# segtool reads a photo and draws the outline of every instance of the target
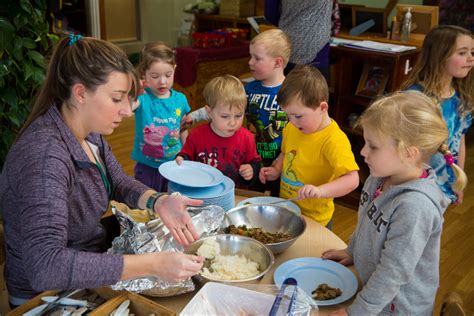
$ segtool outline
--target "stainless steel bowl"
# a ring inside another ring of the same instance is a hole
[[[234,226],[245,225],[250,228],[261,228],[265,231],[272,233],[281,232],[289,234],[292,238],[286,241],[275,243],[266,244],[266,246],[270,248],[275,255],[283,252],[295,242],[304,232],[306,228],[306,223],[303,217],[299,216],[285,207],[277,205],[253,204],[236,207],[226,212],[222,226],[224,229],[233,224]]]
[[[223,280],[196,274],[195,279],[202,284],[203,284],[209,281],[231,283],[240,283],[244,282],[249,283],[257,283],[271,268],[274,263],[274,257],[272,253],[263,243],[248,237],[233,235],[220,234],[203,238],[196,241],[191,244],[186,248],[185,253],[190,254],[196,254],[199,247],[208,239],[214,239],[220,244],[221,255],[243,255],[247,258],[259,264],[260,273],[250,278],[238,280]]]

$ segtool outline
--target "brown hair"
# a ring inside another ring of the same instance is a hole
[[[426,35],[417,61],[407,80],[402,87],[406,89],[415,84],[420,84],[428,96],[433,97],[438,103],[442,99],[440,94],[442,89],[442,84],[441,79],[445,71],[446,63],[447,59],[454,53],[458,37],[462,35],[473,36],[470,31],[462,27],[451,25],[441,25],[434,28]],[[472,71],[464,78],[453,78],[452,84],[454,88],[459,94],[461,101],[460,114],[463,116],[471,111],[471,107],[474,102],[474,95],[473,72]]]
[[[138,69],[140,76],[144,76],[146,71],[150,68],[153,63],[159,61],[172,65],[174,67],[176,64],[174,51],[164,43],[159,41],[157,42],[149,43],[145,45],[140,54],[140,62],[138,66]]]
[[[27,128],[34,120],[48,111],[51,106],[55,104],[59,107],[71,97],[71,88],[74,84],[81,83],[88,89],[95,91],[98,86],[105,84],[108,80],[110,74],[115,71],[129,75],[132,80],[132,88],[131,93],[134,98],[136,97],[138,82],[134,68],[124,51],[115,45],[111,43],[98,39],[87,37],[81,37],[73,42],[70,37],[65,37],[56,44],[50,59],[45,79],[39,91],[31,111],[26,121],[19,132],[17,140]]]
[[[411,147],[415,147],[419,149],[421,153],[421,160],[426,163],[434,153],[438,151],[445,155],[449,153],[445,144],[448,137],[448,130],[442,116],[440,108],[433,100],[422,93],[417,91],[406,91],[402,92],[396,92],[391,95],[385,96],[377,100],[366,109],[360,117],[358,123],[363,128],[373,128],[380,138],[390,138],[394,140],[397,146],[397,150],[400,155]],[[461,168],[454,164],[451,166],[456,176],[456,182],[452,189],[456,192],[459,192],[463,190],[467,182],[467,178]]]
[[[283,57],[283,67],[287,66],[291,53],[291,43],[290,39],[286,33],[279,29],[271,29],[260,33],[254,37],[250,43],[250,45],[260,44],[264,46],[266,50],[267,54],[275,58],[278,57]]]
[[[314,109],[318,108],[321,102],[328,102],[329,94],[326,80],[320,72],[319,70],[312,66],[308,65],[298,65],[287,75],[278,93],[277,98],[279,105],[283,108],[296,98],[299,98],[303,104],[307,107]]]
[[[235,106],[239,109],[245,109],[247,102],[247,97],[242,83],[239,79],[234,76],[230,75],[226,75],[222,76],[216,77],[209,81],[204,88],[203,93],[204,98],[207,104],[211,109],[215,107],[218,103],[222,103],[229,106],[231,108]]]

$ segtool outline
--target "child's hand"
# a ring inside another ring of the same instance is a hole
[[[323,259],[327,259],[338,262],[341,264],[346,265],[352,265],[353,263],[353,259],[350,255],[346,249],[340,250],[336,250],[332,249],[322,253],[321,258]]]
[[[149,86],[148,85],[147,81],[144,79],[139,81],[138,95],[140,95],[145,94],[145,90],[144,89]]]
[[[264,167],[260,169],[259,177],[260,181],[264,184],[267,182],[265,181],[272,181],[277,180],[280,176],[280,172],[274,167]]]
[[[189,113],[185,115],[184,115],[181,120],[180,125],[180,129],[186,129],[190,127],[193,123],[193,119]]]
[[[252,179],[254,175],[252,166],[249,164],[244,164],[240,166],[239,171],[240,176],[241,176],[246,180],[248,181]]]
[[[177,156],[175,159],[176,163],[179,165],[181,165],[184,159],[182,156]]]
[[[310,185],[304,185],[298,192],[298,198],[300,199],[321,198],[322,196],[322,192],[320,188],[316,186]]]
[[[461,192],[456,194],[457,195],[457,199],[454,203],[455,205],[459,205],[462,204],[463,200],[464,192]]]

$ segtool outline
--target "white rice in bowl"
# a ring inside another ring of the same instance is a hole
[[[250,278],[260,273],[259,264],[247,258],[243,255],[220,255],[220,247],[217,241],[212,239],[208,239],[197,249],[197,254],[211,260],[210,269],[203,267],[201,274],[206,277],[222,280],[238,280]]]

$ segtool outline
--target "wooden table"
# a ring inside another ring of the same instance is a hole
[[[307,226],[305,232],[297,241],[284,252],[275,256],[275,262],[272,268],[263,278],[260,282],[262,284],[273,284],[273,276],[274,272],[279,265],[291,259],[302,257],[320,257],[323,252],[329,249],[342,249],[346,248],[346,244],[339,237],[329,230],[309,218],[305,217]],[[150,298],[158,303],[174,310],[178,313],[181,312],[197,291],[196,291],[173,297],[159,298]],[[319,307],[319,315],[326,315],[333,311],[343,307],[348,307],[354,298],[341,304],[325,307],[323,306]],[[248,196],[236,195],[236,205]],[[349,268],[354,272],[354,267],[352,266]]]

